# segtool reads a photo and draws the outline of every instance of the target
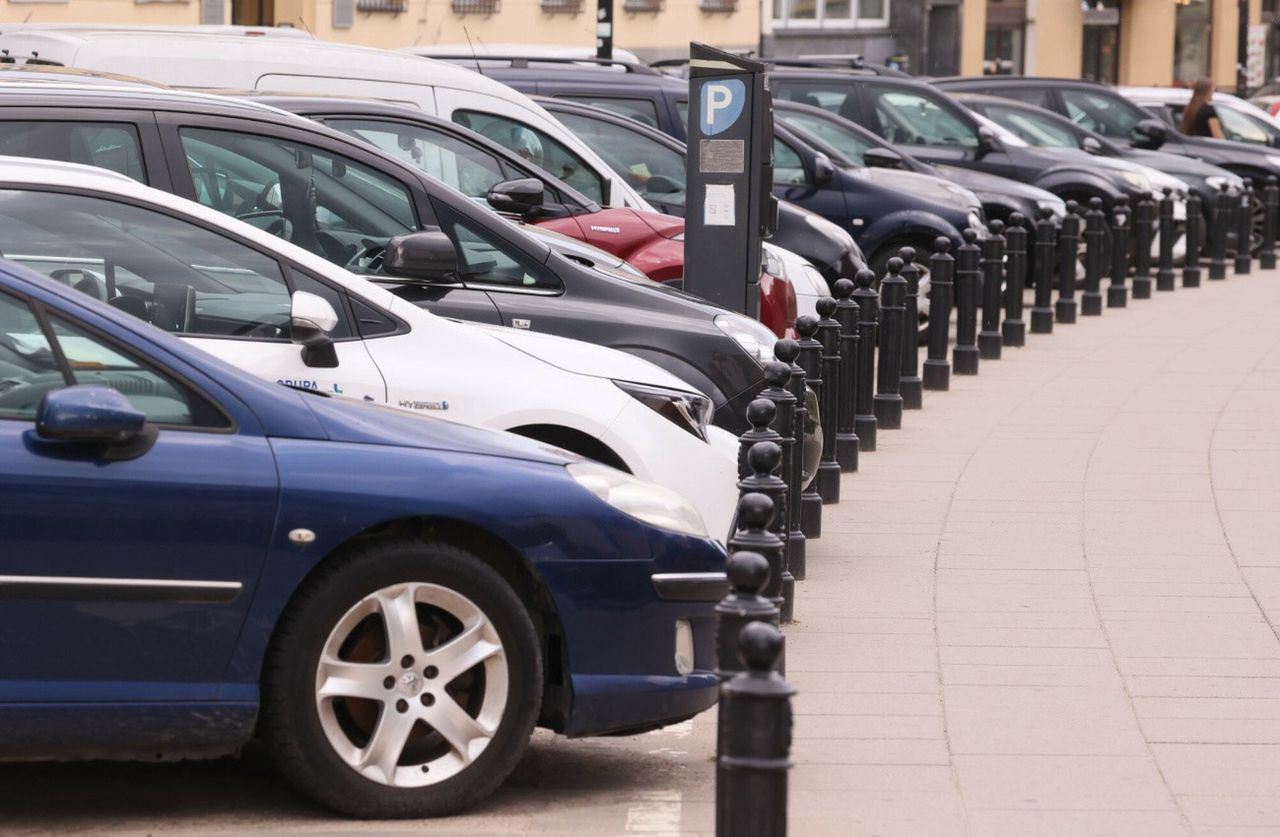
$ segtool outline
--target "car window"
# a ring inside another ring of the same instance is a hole
[[[1257,119],[1242,111],[1223,105],[1213,107],[1222,128],[1225,139],[1264,145],[1271,143],[1273,137],[1280,137],[1280,131],[1267,123],[1264,116]],[[1175,124],[1180,122],[1186,106],[1181,104],[1167,106]]]
[[[836,114],[855,121],[857,116],[856,100],[853,94],[853,87],[847,83],[801,80],[783,80],[775,82],[775,95],[780,98],[822,108]]]
[[[1150,117],[1139,108],[1120,98],[1085,90],[1068,88],[1060,90],[1068,117],[1074,122],[1084,128],[1106,136],[1118,137],[1126,141],[1136,138],[1134,129],[1138,122]]]
[[[1021,109],[996,105],[985,105],[984,112],[987,117],[1029,145],[1040,147],[1051,147],[1079,149],[1079,142],[1072,130],[1061,124],[1055,124],[1051,118],[1044,118]]]
[[[110,344],[83,328],[57,315],[50,315],[50,326],[66,362],[65,368],[59,361],[50,340],[27,304],[7,294],[0,293],[0,419],[34,419],[44,394],[75,384],[105,386],[115,389],[152,422],[180,426],[225,427],[228,423],[219,411],[189,387],[153,366]]]
[[[435,208],[443,230],[453,240],[458,256],[460,277],[465,284],[495,286],[511,289],[559,290],[559,280],[548,268],[514,249],[474,220],[467,219],[449,207],[438,203]]]
[[[1025,103],[1031,105],[1047,109],[1052,109],[1052,102],[1050,91],[1045,88],[1028,87],[1021,85],[1010,85],[988,90],[976,89],[972,92],[980,92]]]
[[[508,179],[498,158],[444,132],[419,125],[377,120],[333,119],[326,122],[329,126],[370,143],[385,152],[420,169],[469,197],[484,199],[494,184]]]
[[[601,108],[637,121],[647,126],[655,128],[659,128],[657,107],[652,100],[640,98],[598,96],[583,94],[560,94],[555,98],[561,98]]]
[[[874,115],[873,129],[891,143],[928,146],[974,148],[980,143],[977,133],[938,99],[916,91],[867,84],[867,93]]]
[[[775,137],[773,142],[774,156],[774,185],[801,185],[809,183],[801,156],[795,149],[785,142]]]
[[[604,184],[602,178],[590,168],[582,158],[545,132],[505,116],[458,109],[453,115],[453,121],[477,132],[514,152],[567,183],[597,203],[604,202]]]
[[[841,125],[838,121],[809,113],[780,110],[775,112],[777,118],[800,132],[808,134],[832,147],[854,163],[863,164],[863,154],[874,145],[845,124]]]
[[[688,130],[689,114],[689,107],[687,101],[680,101],[676,103],[676,107],[679,118],[684,126],[687,134]]]
[[[146,183],[146,175],[136,128],[128,124],[67,121],[63,122],[17,121],[0,121],[0,155],[60,160],[105,168]]]
[[[632,130],[605,120],[574,113],[560,113],[556,116],[586,144],[597,150],[607,163],[645,197],[661,203],[680,206],[685,204],[686,169],[684,156],[663,144]]]
[[[400,182],[350,159],[303,144],[267,136],[209,129],[182,129],[182,142],[199,202],[258,227],[358,273],[377,273],[385,243],[392,237],[420,229],[409,191]]]
[[[289,336],[291,295],[277,261],[255,250],[203,227],[148,209],[90,196],[0,189],[0,253],[7,258],[168,331],[189,335],[287,340]],[[339,326],[349,334],[349,322]]]

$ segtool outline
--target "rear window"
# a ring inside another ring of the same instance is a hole
[[[582,158],[545,132],[514,119],[494,114],[462,110],[453,113],[453,121],[479,133],[561,179],[597,203],[605,203],[605,192],[603,180]]]
[[[134,126],[127,124],[72,121],[2,121],[0,125],[0,155],[47,159],[95,166],[108,169],[142,182],[147,182],[138,136]]]

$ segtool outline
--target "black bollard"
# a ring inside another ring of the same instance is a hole
[[[1080,312],[1082,316],[1100,316],[1103,310],[1103,296],[1100,289],[1100,285],[1104,269],[1105,245],[1105,215],[1101,198],[1095,197],[1090,199],[1089,208],[1085,214],[1085,267],[1084,290],[1081,295]]]
[[[776,416],[776,407],[773,401],[767,398],[757,397],[747,406],[746,417],[751,427],[739,437],[738,476],[740,480],[751,474],[747,456],[749,451],[756,442],[765,441],[777,443],[781,442],[781,436],[772,426]]]
[[[902,247],[898,253],[904,264],[902,275],[906,283],[904,305],[899,392],[902,398],[903,409],[922,409],[922,380],[919,373],[919,319],[918,302],[920,270],[915,262],[916,250],[911,247]]]
[[[835,281],[833,288],[836,299],[836,311],[834,315],[840,326],[841,359],[839,379],[839,403],[836,442],[836,458],[843,472],[856,472],[858,468],[859,439],[856,433],[855,417],[856,413],[859,352],[858,320],[859,308],[852,298],[855,287],[854,283],[845,277]]]
[[[778,607],[762,594],[772,579],[772,573],[767,559],[757,552],[741,551],[730,555],[726,562],[726,576],[731,591],[715,607],[717,618],[717,662],[716,673],[723,682],[744,669],[738,655],[737,638],[742,628],[750,622],[762,622],[777,626],[780,620]]]
[[[1151,263],[1151,251],[1154,239],[1155,205],[1149,193],[1140,198],[1135,208],[1133,241],[1134,247],[1134,272],[1132,290],[1132,299],[1149,299],[1152,294]]]
[[[1252,179],[1245,177],[1244,186],[1237,199],[1235,212],[1236,226],[1236,253],[1234,261],[1234,273],[1238,275],[1247,275],[1251,273],[1251,264],[1252,256],[1251,252],[1252,202]]]
[[[1002,328],[1003,345],[1013,347],[1025,347],[1026,323],[1023,319],[1023,301],[1026,284],[1027,250],[1028,235],[1025,216],[1018,212],[1010,214],[1010,222],[1004,233],[1006,244],[1005,289],[1004,293],[1005,313]]]
[[[1067,201],[1067,211],[1060,225],[1058,245],[1058,286],[1059,296],[1055,306],[1055,318],[1057,322],[1067,324],[1076,322],[1077,314],[1077,304],[1075,299],[1076,277],[1081,220],[1077,213],[1078,205],[1075,201]]]
[[[818,319],[808,315],[803,315],[796,320],[796,331],[800,335],[799,344],[800,350],[797,361],[804,371],[806,385],[813,396],[809,411],[809,420],[820,434],[823,428],[822,411],[824,392],[822,376],[822,346],[814,337],[818,327]],[[808,481],[802,492],[800,516],[801,528],[806,538],[815,539],[821,537],[821,512],[822,498],[818,490],[815,470],[814,478]]]
[[[1112,215],[1112,233],[1110,281],[1107,291],[1107,307],[1120,308],[1126,307],[1128,298],[1127,279],[1129,263],[1129,237],[1131,217],[1126,197],[1122,196],[1117,199]]]
[[[1035,258],[1034,297],[1030,321],[1031,333],[1042,334],[1052,334],[1055,314],[1052,299],[1053,291],[1053,280],[1056,261],[1055,251],[1057,232],[1057,228],[1052,209],[1045,207],[1040,210],[1039,218],[1035,226]]]
[[[779,608],[782,623],[790,621],[793,599],[788,599],[783,588],[780,569],[783,564],[783,541],[769,529],[775,516],[775,508],[773,500],[765,494],[753,492],[740,496],[737,512],[737,528],[730,537],[727,545],[730,553],[741,551],[754,551],[764,556],[772,571],[778,571],[774,578],[765,588],[765,596]]]
[[[1173,258],[1174,245],[1177,234],[1174,217],[1175,203],[1171,188],[1165,187],[1159,205],[1159,253],[1155,287],[1157,291],[1173,291],[1176,287]]]
[[[776,566],[771,564],[771,576],[773,580],[766,588],[765,595],[776,603],[785,617],[785,621],[790,621],[794,610],[795,582],[799,578],[789,569],[786,553],[785,505],[787,497],[787,483],[776,474],[781,464],[782,454],[781,447],[775,442],[758,442],[747,453],[751,475],[739,481],[737,487],[740,493],[739,510],[742,506],[742,497],[755,493],[768,497],[772,503],[773,512],[766,529],[776,537],[781,546],[776,555]],[[774,555],[766,554],[766,558],[772,559]]]
[[[982,328],[978,335],[979,356],[983,359],[994,360],[1001,358],[1003,340],[1000,328],[1000,318],[1002,313],[1004,264],[1005,252],[1004,223],[994,219],[989,225],[990,235],[981,244],[981,261],[982,283],[981,287],[982,309]]]
[[[1260,269],[1267,270],[1277,268],[1276,238],[1280,230],[1280,182],[1275,175],[1268,175],[1261,192],[1262,226],[1258,255]]]
[[[774,353],[779,362],[789,367],[791,374],[786,388],[794,400],[792,419],[792,454],[789,465],[790,471],[784,477],[789,487],[787,502],[786,519],[788,527],[785,549],[785,563],[792,574],[805,575],[806,560],[806,539],[801,527],[801,498],[807,475],[804,471],[804,461],[805,430],[808,420],[805,399],[807,387],[804,381],[804,371],[796,362],[799,351],[799,344],[793,339],[782,339],[775,342]]]
[[[822,347],[823,369],[822,373],[823,389],[821,407],[823,434],[822,454],[816,479],[816,488],[824,504],[838,503],[840,499],[840,478],[841,470],[836,454],[837,423],[839,408],[839,375],[841,363],[840,348],[840,324],[832,316],[836,309],[836,301],[830,297],[823,297],[817,300],[816,307],[820,317],[817,336]]]
[[[1199,287],[1201,283],[1200,259],[1204,236],[1204,221],[1201,201],[1195,192],[1189,192],[1186,201],[1186,212],[1185,253],[1182,281],[1183,288]]]
[[[855,428],[861,451],[875,451],[878,422],[874,412],[874,391],[879,314],[879,297],[873,286],[875,278],[873,272],[864,268],[855,273],[856,288],[852,296],[859,308],[858,331],[858,364],[856,390]]]
[[[1228,192],[1228,187],[1225,183],[1220,185],[1213,210],[1213,222],[1210,227],[1210,247],[1209,280],[1225,280],[1227,275],[1226,253],[1227,237],[1232,199]]]
[[[873,404],[878,426],[885,429],[897,429],[901,427],[903,408],[899,387],[901,371],[901,357],[903,318],[904,310],[903,303],[907,282],[901,275],[903,264],[901,258],[893,257],[888,260],[887,266],[888,272],[881,280],[881,326],[877,376],[877,386]]]
[[[976,243],[977,233],[971,228],[966,228],[963,232],[964,243],[958,248],[955,260],[954,281],[954,290],[957,315],[956,337],[952,360],[953,372],[957,375],[977,375],[979,367],[979,350],[977,344],[977,314],[981,285],[981,251]]]
[[[950,373],[951,368],[948,359],[948,350],[952,301],[954,259],[949,252],[951,240],[941,235],[935,241],[930,270],[931,289],[930,294],[930,316],[928,324],[928,353],[923,365],[923,385],[924,389],[945,391],[949,389]]]
[[[786,487],[786,495],[780,503],[777,512],[777,531],[784,541],[784,568],[789,568],[792,560],[791,553],[793,545],[790,539],[790,498],[793,491],[799,492],[799,472],[794,467],[793,458],[796,450],[795,427],[795,411],[797,399],[787,388],[790,380],[790,364],[776,359],[765,364],[763,372],[766,385],[757,398],[770,400],[775,406],[775,417],[772,426],[779,436],[778,444],[781,451],[781,461],[779,475]],[[800,571],[803,576],[804,559],[800,558]],[[799,543],[803,549],[803,534]]]
[[[787,832],[788,802],[787,775],[792,734],[791,698],[796,691],[774,670],[783,648],[783,636],[777,627],[756,621],[743,627],[739,635],[739,656],[746,669],[721,685],[718,712],[716,768],[716,837],[785,837]]]

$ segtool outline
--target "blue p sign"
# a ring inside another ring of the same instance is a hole
[[[702,134],[709,136],[719,134],[732,126],[741,114],[745,103],[745,87],[743,81],[735,78],[705,82],[701,88],[700,127]]]

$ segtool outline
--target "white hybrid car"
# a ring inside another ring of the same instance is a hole
[[[262,377],[317,392],[377,401],[445,418],[548,440],[679,492],[695,505],[712,537],[727,536],[736,504],[737,439],[709,423],[712,402],[679,379],[642,359],[591,344],[527,331],[462,323],[440,318],[315,255],[247,223],[100,168],[34,159],[0,157],[0,254],[179,335],[203,349]]]

